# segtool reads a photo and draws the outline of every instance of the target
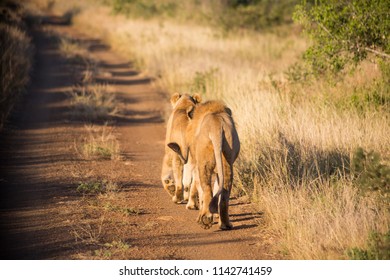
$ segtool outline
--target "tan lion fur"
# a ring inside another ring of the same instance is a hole
[[[171,150],[167,145],[167,144],[172,142],[183,143],[185,142],[185,135],[189,120],[187,116],[187,108],[192,108],[201,101],[201,97],[197,93],[192,96],[185,94],[174,93],[171,97],[172,112],[168,120],[166,133],[165,146],[165,153],[162,166],[161,178],[164,189],[171,195],[173,202],[180,203],[183,199],[183,178],[184,160],[176,153]],[[189,188],[190,181],[186,187]]]
[[[200,200],[201,202],[198,222],[206,229],[211,227],[213,222],[213,213],[219,212],[219,225],[221,229],[231,229],[232,225],[229,219],[228,209],[229,205],[229,198],[232,185],[233,175],[233,164],[238,156],[240,148],[240,143],[232,116],[231,110],[222,102],[218,101],[208,101],[196,106],[189,106],[186,110],[190,120],[186,132],[186,141],[183,143],[170,143],[169,146],[179,154],[181,158],[190,160],[194,167],[194,177],[198,185],[201,195]],[[212,185],[212,178],[215,169],[218,180],[218,190],[213,198]]]

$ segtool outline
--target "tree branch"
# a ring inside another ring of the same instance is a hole
[[[386,53],[372,49],[368,47],[364,47],[364,50],[385,58],[390,59],[390,55]],[[332,38],[336,40],[338,40],[342,42],[347,42],[349,41],[341,40],[334,35],[322,24],[318,22],[317,24]]]
[[[390,59],[390,55],[386,53],[382,52],[366,47],[364,49],[368,52],[370,52],[382,57],[389,59]]]

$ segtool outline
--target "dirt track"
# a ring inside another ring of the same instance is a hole
[[[162,116],[168,101],[152,87],[150,79],[137,73],[126,60],[111,51],[97,39],[85,37],[69,26],[47,26],[38,28],[33,32],[37,55],[32,84],[28,93],[0,137],[0,233],[1,259],[68,259],[91,258],[164,259],[275,259],[262,236],[262,215],[254,212],[250,205],[233,198],[230,210],[234,231],[220,231],[216,225],[209,230],[204,230],[194,222],[198,211],[187,211],[184,205],[174,205],[161,187],[159,178],[164,147],[165,125]],[[71,106],[67,93],[77,83],[75,69],[59,52],[57,45],[49,33],[54,30],[88,43],[94,59],[98,60],[102,72],[110,74],[98,78],[99,82],[112,84],[118,93],[123,115],[114,119],[115,132],[120,143],[122,159],[113,161],[90,161],[79,159],[74,142],[84,136],[84,123],[70,117]],[[108,222],[99,242],[89,243],[75,237],[74,230],[80,228],[76,223],[83,215],[91,221],[92,228],[100,221],[109,221],[83,213],[85,202],[75,191],[79,180],[74,173],[90,173],[98,177],[110,176],[121,186],[120,199],[130,206],[143,209],[143,214],[124,217],[122,221]],[[120,255],[97,255],[92,253],[119,238],[130,246]]]

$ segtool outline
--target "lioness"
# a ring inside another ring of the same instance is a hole
[[[195,166],[194,175],[195,179],[200,185],[202,193],[201,198],[200,212],[198,217],[198,221],[203,228],[207,229],[211,227],[213,222],[213,213],[219,212],[219,227],[224,230],[233,228],[228,215],[229,198],[232,185],[233,173],[233,164],[238,156],[240,148],[239,138],[232,117],[231,110],[219,101],[209,101],[195,106],[189,103],[186,109],[188,118],[190,119],[187,129],[185,142],[171,142],[167,145],[178,154],[181,159],[186,163],[189,158]],[[218,184],[218,191],[212,198],[212,177],[215,168],[217,172]]]
[[[186,131],[189,121],[186,109],[195,105],[201,102],[201,97],[197,94],[192,95],[175,93],[171,97],[170,101],[172,106],[172,112],[168,120],[167,127],[165,144],[165,153],[163,161],[161,178],[164,189],[172,196],[172,201],[179,204],[183,199],[183,171],[185,162],[181,160],[178,154],[168,148],[167,144],[173,142],[184,144]],[[191,175],[185,176],[186,178],[185,184],[188,188],[191,183]],[[191,170],[186,172],[188,174]],[[187,170],[190,168],[184,168]]]

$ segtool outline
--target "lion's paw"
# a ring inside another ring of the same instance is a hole
[[[202,228],[206,229],[210,229],[212,227],[213,223],[213,216],[211,215],[207,215],[207,214],[205,215],[201,215],[198,220],[199,220],[199,223]]]
[[[188,210],[198,210],[198,208],[195,203],[187,203],[186,208]]]

